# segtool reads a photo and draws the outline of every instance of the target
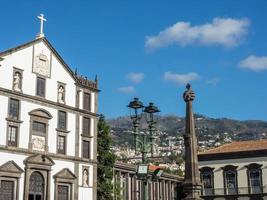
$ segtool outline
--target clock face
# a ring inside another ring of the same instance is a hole
[[[50,69],[49,60],[48,60],[46,55],[42,54],[40,54],[34,58],[34,61],[33,72],[46,77],[50,77]]]

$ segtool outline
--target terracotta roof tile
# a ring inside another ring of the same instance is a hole
[[[151,171],[155,171],[157,169],[161,167],[151,164],[149,166],[149,170]]]
[[[244,141],[234,142],[220,146],[216,148],[210,149],[206,151],[199,153],[200,155],[203,154],[213,154],[222,153],[239,152],[246,151],[263,150],[267,150],[267,140],[254,140],[252,141]]]

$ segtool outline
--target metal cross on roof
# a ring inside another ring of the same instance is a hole
[[[43,14],[40,14],[40,16],[38,16],[38,19],[40,19],[40,32],[37,36],[37,38],[45,37],[44,36],[43,28],[44,24],[43,22],[47,20],[45,19]]]

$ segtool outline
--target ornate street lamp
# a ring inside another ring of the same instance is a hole
[[[154,153],[154,142],[156,138],[156,136],[154,134],[155,130],[155,126],[153,126],[157,123],[156,122],[154,119],[154,114],[160,112],[160,111],[151,101],[148,106],[145,107],[144,111],[146,115],[144,116],[146,116],[146,120],[148,124],[150,141],[151,145],[151,157],[153,157]]]
[[[140,124],[139,121],[140,123],[141,118],[141,114],[139,110],[142,110],[144,106],[143,107],[143,103],[137,98],[134,98],[134,100],[130,102],[128,106],[130,110],[130,116],[133,124],[134,130],[134,140],[135,152],[136,155],[137,151],[138,145],[137,138],[138,132],[138,128]],[[132,114],[132,110],[134,111]]]
[[[130,102],[128,106],[126,106],[130,108],[130,116],[133,124],[134,130],[134,136],[135,152],[140,151],[142,155],[142,164],[139,164],[137,168],[137,175],[139,179],[143,181],[144,187],[143,192],[143,196],[144,200],[148,200],[148,186],[149,176],[148,178],[149,168],[148,164],[147,155],[150,151],[152,156],[153,152],[153,143],[155,138],[153,134],[155,128],[154,124],[155,126],[154,114],[158,112],[159,112],[159,110],[153,103],[149,103],[144,109],[143,103],[137,98],[134,98],[134,100]],[[140,134],[138,130],[140,124],[141,116],[142,116],[140,112],[143,108],[143,113],[144,112],[146,116],[146,120],[148,124],[149,130],[149,134],[144,133]],[[141,140],[140,138],[141,135]]]

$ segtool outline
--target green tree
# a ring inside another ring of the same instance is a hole
[[[113,184],[113,169],[115,162],[116,156],[112,153],[111,148],[112,140],[111,138],[109,126],[106,124],[105,119],[103,115],[101,115],[98,124],[98,155],[97,159],[98,159],[97,181],[97,199],[100,200],[112,200],[113,198],[114,187]]]

